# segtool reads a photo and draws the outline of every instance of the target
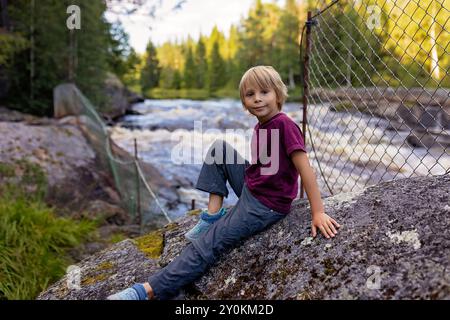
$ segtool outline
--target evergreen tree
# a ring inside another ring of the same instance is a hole
[[[214,44],[217,42],[219,46],[219,50],[222,57],[226,58],[228,55],[228,50],[225,37],[223,33],[218,29],[217,25],[215,25],[212,30],[210,36],[207,38],[206,43],[206,48],[207,48],[206,52],[207,56],[211,56]]]
[[[165,89],[169,89],[173,88],[174,80],[174,73],[175,73],[174,69],[169,67],[164,67],[166,68],[162,68],[161,71],[159,79],[158,87]]]
[[[227,65],[226,73],[228,76],[228,80],[227,87],[231,89],[237,89],[239,81],[241,76],[236,56],[237,54],[239,43],[238,44],[239,36],[238,29],[236,26],[232,25],[229,32],[229,38],[227,43],[228,47],[228,56],[226,56],[226,67]]]
[[[189,47],[187,50],[185,61],[184,76],[183,74],[184,86],[186,88],[192,88],[195,86],[196,70],[192,49]]]
[[[196,71],[195,84],[196,88],[200,89],[206,87],[206,81],[208,70],[208,63],[206,57],[206,48],[201,36],[200,37],[197,44],[197,46],[195,56],[194,58],[196,67]]]
[[[238,52],[238,59],[240,63],[240,69],[244,70],[253,66],[264,64],[264,58],[266,55],[266,48],[263,35],[265,29],[263,21],[265,14],[264,8],[261,0],[257,0],[254,8],[250,9],[249,15],[243,22],[243,31],[240,35],[239,42],[242,44]]]
[[[210,64],[208,68],[208,88],[211,93],[217,90],[222,87],[225,83],[227,79],[225,74],[226,68],[225,62],[220,54],[219,42],[215,42],[212,50],[210,60]]]
[[[8,3],[8,12],[10,16],[11,24],[15,31],[28,41],[29,45],[27,49],[15,54],[6,72],[11,85],[7,97],[7,104],[22,111],[42,115],[52,116],[53,108],[53,88],[64,81],[73,80],[88,98],[98,105],[105,102],[102,90],[107,69],[108,25],[104,19],[105,3],[96,1],[88,2],[80,0],[68,1],[42,0],[18,0]],[[68,17],[66,10],[70,4],[78,5],[82,11],[81,30],[70,31],[66,27],[66,21]]]
[[[286,5],[281,15],[279,24],[275,32],[276,36],[275,52],[276,56],[274,62],[282,78],[292,89],[295,85],[294,76],[300,73],[298,57],[299,57],[299,32],[300,26],[297,8],[295,0],[287,0]]]
[[[159,61],[157,57],[157,53],[155,47],[150,40],[147,45],[145,56],[145,62],[144,66],[142,70],[140,79],[142,92],[144,93],[148,90],[157,87],[160,80],[160,73],[161,71],[159,65]]]
[[[175,89],[181,89],[182,83],[182,77],[180,72],[178,69],[174,71],[173,80],[172,86],[171,87]]]
[[[104,91],[104,81],[109,70],[108,61],[108,41],[110,36],[109,29],[110,26],[105,19],[104,14],[106,10],[105,2],[76,0],[77,1],[65,0],[65,9],[70,5],[74,4],[79,6],[81,11],[81,30],[74,30],[75,46],[69,46],[69,56],[74,56],[76,60],[75,69],[75,76],[74,80],[76,84],[81,90],[91,101],[101,111],[109,108],[110,103],[105,96]],[[65,21],[67,17],[66,11],[63,10]],[[57,28],[62,28],[59,24]],[[66,33],[67,29],[63,28]]]
[[[126,73],[122,76],[122,80],[125,86],[129,88],[130,90],[141,93],[142,91],[140,84],[141,71],[142,60],[140,56],[135,52],[134,48],[131,48],[130,52],[125,62],[126,68]]]
[[[129,35],[125,31],[120,21],[110,24],[110,33],[108,52],[108,61],[109,69],[115,74],[124,82],[124,77],[130,67],[128,58],[132,53],[132,49],[129,43]]]

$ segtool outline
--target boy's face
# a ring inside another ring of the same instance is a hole
[[[244,104],[247,110],[252,114],[257,117],[260,123],[263,123],[270,119],[279,112],[279,108],[278,108],[276,92],[271,88],[264,89],[258,87],[250,86],[245,89],[244,95]]]

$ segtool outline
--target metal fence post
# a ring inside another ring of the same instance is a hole
[[[308,85],[309,77],[309,56],[310,52],[311,30],[312,20],[311,18],[312,14],[309,10],[307,14],[306,31],[306,46],[304,62],[303,67],[303,111],[302,128],[303,138],[306,146],[306,136],[307,114],[307,110],[309,89]],[[301,178],[300,198],[304,198],[304,190],[303,181]]]
[[[134,151],[136,170],[136,181],[137,197],[136,195],[137,202],[137,206],[138,220],[140,227],[141,235],[142,233],[142,227],[143,225],[141,208],[140,189],[140,178],[138,168],[137,169],[138,163],[138,158],[137,141],[135,137],[134,142]]]

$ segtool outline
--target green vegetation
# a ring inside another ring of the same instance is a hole
[[[5,104],[23,111],[40,115],[52,115],[52,89],[61,82],[74,81],[101,112],[108,105],[103,88],[106,75],[113,72],[130,89],[149,98],[164,99],[178,98],[199,99],[230,97],[238,98],[237,88],[242,75],[249,67],[257,65],[273,65],[289,87],[290,101],[299,101],[301,90],[300,31],[305,24],[307,10],[315,12],[324,7],[323,2],[287,0],[282,8],[275,2],[265,3],[255,0],[247,15],[229,29],[228,36],[216,27],[196,40],[191,38],[169,41],[157,46],[149,40],[145,53],[137,54],[129,44],[129,36],[119,22],[110,23],[104,19],[108,1],[91,1],[73,0],[70,4],[79,5],[82,12],[82,29],[71,31],[65,28],[68,1],[41,0],[33,6],[36,1],[16,0],[7,2],[10,27],[2,28],[0,34],[0,68],[9,86],[9,91],[3,99]],[[311,85],[332,88],[344,86],[363,87],[371,86],[450,87],[450,77],[446,76],[450,65],[448,22],[448,10],[444,9],[450,5],[450,0],[439,1],[435,0],[409,1],[403,6],[393,1],[375,0],[358,1],[342,0],[318,18],[318,24],[313,27],[310,73]],[[379,13],[381,27],[369,28],[368,23]],[[370,11],[376,5],[377,12]]]
[[[447,20],[446,11],[437,0],[428,0],[418,3],[410,1],[403,11],[397,3],[380,0],[361,0],[355,6],[353,1],[343,0],[318,19],[320,23],[314,27],[310,79],[312,85],[332,88],[344,86],[362,87],[375,85],[396,87],[401,86],[450,87],[450,77],[445,77],[450,61],[447,44],[450,40],[448,33],[442,32]],[[274,3],[263,3],[257,0],[239,24],[230,27],[228,39],[216,26],[209,35],[202,35],[196,43],[190,37],[180,42],[167,42],[157,47],[150,43],[144,59],[158,66],[159,80],[152,78],[153,90],[145,89],[143,94],[151,98],[190,98],[189,92],[193,88],[207,91],[199,99],[219,97],[237,97],[237,88],[241,76],[250,67],[256,65],[271,65],[276,68],[289,88],[289,101],[301,101],[301,63],[299,59],[299,31],[305,23],[306,11],[324,8],[322,2],[305,1],[301,2],[288,0],[283,8]],[[380,10],[380,24],[385,27],[370,30],[366,22],[371,21],[371,12],[366,8],[376,4]],[[437,35],[434,39],[426,35],[427,30]],[[154,90],[162,90],[164,94],[152,94]],[[420,26],[410,21],[423,21]],[[436,61],[430,58],[430,53],[434,55]],[[199,95],[192,93],[194,98]],[[439,68],[434,67],[438,62]]]
[[[209,35],[201,35],[196,43],[189,36],[186,40],[179,42],[166,42],[156,48],[150,40],[143,58],[144,62],[142,70],[140,74],[141,82],[146,84],[142,92],[148,98],[165,99],[178,98],[197,99],[202,100],[212,98],[232,98],[239,99],[238,84],[243,73],[250,67],[258,64],[273,65],[279,72],[292,91],[300,84],[300,66],[298,62],[299,48],[299,30],[302,19],[299,8],[295,0],[288,0],[284,8],[280,8],[276,3],[264,4],[257,0],[248,13],[248,17],[243,19],[238,26],[234,25],[230,27],[228,38],[215,26]],[[149,70],[155,71],[150,74]]]
[[[450,4],[449,0],[440,1],[434,0],[396,2],[380,0],[362,0],[357,3],[349,0],[341,0],[338,5],[333,7],[321,18],[313,38],[316,47],[312,52],[312,74],[317,75],[311,78],[312,84],[333,88],[340,86],[350,86],[357,87],[378,85],[376,86],[434,87],[441,86],[450,88],[450,80],[446,73],[450,65],[450,58],[448,44],[450,40],[450,34],[444,30],[448,27],[448,12],[445,8]],[[379,26],[374,18],[379,16]],[[316,8],[322,5],[317,1]],[[373,28],[368,27],[372,22]]]
[[[135,240],[140,251],[141,251],[149,258],[153,259],[157,259],[162,254],[164,241],[162,231],[158,229],[157,231],[151,232],[144,236],[135,239]]]
[[[0,97],[5,104],[20,111],[43,116],[51,116],[53,112],[52,101],[54,87],[63,82],[74,82],[93,103],[101,108],[107,106],[108,102],[104,90],[104,83],[108,72],[113,72],[126,84],[131,87],[136,86],[136,79],[132,77],[139,59],[128,43],[128,37],[120,23],[108,23],[104,16],[107,8],[104,1],[85,1],[81,0],[67,1],[41,0],[37,1],[23,0],[7,1],[7,13],[10,25],[0,29],[0,66],[2,77],[9,85],[9,90],[4,97]],[[66,26],[68,5],[78,5],[82,11],[81,29],[70,31]],[[3,26],[0,18],[0,28]]]
[[[114,233],[116,234],[111,235],[109,241],[114,244],[115,243],[117,243],[122,241],[128,238],[127,237],[127,236],[121,233]]]
[[[53,209],[48,207],[43,200],[47,186],[47,181],[44,172],[37,166],[21,160],[18,164],[11,165],[0,162],[0,299],[33,299],[50,284],[57,280],[64,275],[66,267],[72,263],[66,253],[66,250],[74,247],[86,240],[95,228],[95,222],[85,220],[77,221],[67,218],[57,217]]]
[[[9,178],[14,176],[15,172],[14,168],[11,165],[3,163],[0,163],[0,177],[2,177]]]
[[[202,100],[206,100],[210,98],[208,91],[204,89],[167,89],[155,88],[149,90],[145,93],[146,97],[153,99],[185,99]]]
[[[13,33],[9,34],[0,34],[0,66],[5,65],[9,62],[11,57],[17,52],[21,51],[27,47],[27,42],[22,36]]]

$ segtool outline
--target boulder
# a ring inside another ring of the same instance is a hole
[[[112,121],[128,113],[131,108],[132,104],[146,101],[143,97],[127,88],[115,74],[108,73],[105,80],[104,91],[105,94],[108,98],[109,102],[107,106],[103,106],[100,111],[105,118]]]
[[[100,110],[103,116],[110,118],[118,117],[125,114],[126,111],[129,106],[129,104],[125,87],[117,76],[109,72],[105,80],[104,88],[104,92],[107,97],[109,101],[107,105],[101,107]]]
[[[228,252],[200,278],[186,288],[184,299],[450,299],[450,231],[448,227],[450,219],[450,175],[437,176],[409,178],[384,182],[355,192],[335,195],[324,199],[325,211],[342,225],[336,238],[326,239],[321,235],[311,239],[310,212],[307,200],[295,200],[289,216],[267,229],[247,239]],[[196,223],[198,216],[188,215],[158,231],[161,238],[149,236],[155,242],[164,244],[159,257],[154,255],[150,259],[146,253],[154,252],[155,243],[130,240],[125,240],[79,263],[80,286],[76,288],[68,286],[67,276],[62,279],[40,294],[38,299],[104,299],[111,293],[142,281],[175,258],[186,245],[183,234]]]
[[[103,86],[103,93],[106,99],[101,105],[92,106],[103,118],[108,124],[113,124],[114,120],[128,113],[131,108],[132,104],[144,101],[144,98],[138,94],[133,92],[126,88],[119,78],[115,74],[107,73]],[[66,116],[84,114],[87,103],[80,99],[81,92],[79,90],[75,85],[68,83],[57,85],[54,90],[54,118],[58,119]]]

